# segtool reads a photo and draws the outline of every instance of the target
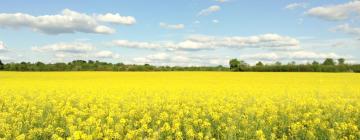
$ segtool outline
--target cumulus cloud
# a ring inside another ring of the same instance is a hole
[[[219,20],[213,19],[215,20],[212,20],[213,23],[219,23]]]
[[[321,53],[309,51],[301,50],[300,51],[282,52],[275,52],[257,53],[248,55],[244,55],[240,56],[240,59],[248,60],[261,61],[269,61],[269,62],[286,60],[289,61],[289,60],[300,61],[304,60],[308,61],[317,60],[322,60],[326,58],[338,58],[343,57],[347,58],[345,56],[341,56],[337,54],[332,52],[328,53]]]
[[[35,31],[41,32],[47,34],[54,35],[66,33],[73,33],[80,32],[85,33],[108,34],[112,34],[116,30],[102,23],[109,23],[130,25],[136,23],[135,18],[128,16],[121,16],[118,13],[114,14],[109,13],[102,15],[90,15],[83,13],[76,12],[69,9],[65,9],[59,14],[53,15],[49,15],[35,16],[24,13],[0,13],[0,27],[9,28],[29,28]]]
[[[100,51],[95,53],[94,56],[97,58],[119,58],[119,55],[114,53],[113,52],[104,50],[105,51]]]
[[[0,56],[0,60],[4,63],[5,62],[6,63],[14,61],[14,59],[10,57],[4,56]]]
[[[160,21],[159,26],[166,29],[184,29],[185,27],[185,25],[183,24],[169,24],[162,22],[161,23]]]
[[[4,43],[5,42],[0,41],[0,52],[4,52],[8,49],[7,48]]]
[[[163,44],[158,43],[142,42],[135,41],[123,40],[116,40],[112,41],[112,44],[120,47],[139,48],[150,49],[155,49],[164,47],[161,45]]]
[[[92,44],[83,42],[69,42],[65,43],[58,43],[50,44],[38,47],[32,47],[32,51],[42,53],[46,55],[52,55],[59,61],[70,61],[79,59],[83,60],[87,60],[87,59],[91,60],[98,59],[116,59],[120,58],[120,55],[108,50],[100,50],[98,51],[96,47]]]
[[[338,26],[332,29],[331,30],[331,31],[336,32],[343,32],[349,34],[356,35],[360,35],[360,28],[356,27],[353,27],[348,24],[341,24],[343,25],[338,25]]]
[[[212,5],[214,6],[211,6],[205,9],[201,10],[198,14],[198,16],[205,16],[215,12],[220,11],[221,7],[217,5]]]
[[[101,15],[101,14],[96,16],[97,20],[102,22],[106,22],[116,24],[118,24],[131,25],[136,23],[136,19],[134,17],[130,16],[122,16],[118,13],[114,14],[110,13],[105,14]]]
[[[336,21],[345,20],[349,18],[353,15],[358,16],[360,15],[360,1],[352,1],[342,4],[335,5],[323,6],[316,7],[309,9],[306,13],[307,15],[315,17],[326,20],[332,21]]]
[[[204,50],[218,48],[244,48],[248,47],[253,48],[267,48],[280,49],[299,48],[299,42],[297,39],[286,36],[283,36],[275,34],[263,34],[263,35],[244,37],[239,36],[223,37],[219,37],[200,35],[195,35],[191,36],[184,40],[179,42],[168,41],[158,42],[143,42],[124,40],[113,40],[112,44],[119,47],[137,48],[154,49],[180,50],[193,50],[191,51],[200,50]]]
[[[84,53],[89,52],[94,50],[95,48],[92,44],[79,42],[74,42],[72,43],[57,43],[43,46],[39,47],[32,47],[32,50],[38,52],[52,52],[69,53]]]
[[[306,8],[306,3],[290,3],[292,4],[288,4],[285,8],[285,9],[292,10],[300,8]]]

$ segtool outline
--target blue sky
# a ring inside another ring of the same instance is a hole
[[[360,14],[360,1],[339,0],[295,1],[277,1],[273,0],[265,1],[235,0],[183,0],[175,1],[159,0],[151,1],[141,0],[87,1],[83,0],[73,1],[67,0],[53,2],[41,0],[34,0],[25,4],[19,0],[4,0],[0,6],[0,60],[7,62],[31,61],[30,62],[42,61],[50,63],[59,62],[66,62],[76,59],[143,64],[148,63],[156,65],[227,65],[227,61],[232,58],[242,59],[252,64],[259,60],[268,63],[276,61],[306,63],[314,60],[321,61],[327,57],[338,58],[346,58],[350,64],[359,62],[360,30],[359,18]]]

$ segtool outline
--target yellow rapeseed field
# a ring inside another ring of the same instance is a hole
[[[200,139],[335,139],[360,139],[360,74],[348,73],[243,73],[221,72],[64,72],[0,72],[0,139],[7,139]]]

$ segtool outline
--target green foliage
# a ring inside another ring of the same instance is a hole
[[[335,63],[334,59],[330,58],[326,58],[324,62],[323,61],[323,65],[331,65],[331,66],[335,65]]]
[[[230,70],[233,71],[246,71],[249,65],[244,61],[243,60],[231,59],[229,62]]]
[[[320,63],[316,61],[314,61],[313,60],[312,65],[319,65]]]
[[[1,71],[4,67],[4,65],[0,59],[0,69]]]
[[[230,70],[234,71],[238,71],[238,68],[240,64],[240,61],[236,59],[231,59],[229,62]]]
[[[281,64],[280,62],[276,62],[272,64],[264,64],[259,61],[253,66],[251,66],[244,61],[236,59],[231,59],[229,62],[230,69],[221,65],[217,66],[190,66],[186,67],[178,66],[155,66],[148,64],[140,65],[130,64],[116,63],[114,64],[105,62],[88,60],[90,61],[79,60],[75,60],[71,62],[67,63],[54,63],[46,64],[42,62],[30,63],[31,62],[9,63],[5,64],[0,61],[0,70],[7,71],[230,71],[238,71],[261,72],[360,72],[360,65],[356,65],[346,64],[344,59],[338,59],[338,65],[335,65],[334,59],[328,58],[321,64],[316,61],[306,64],[296,64],[295,62],[291,62],[285,65]]]
[[[166,66],[153,66],[149,64],[139,65],[118,63],[114,64],[105,62],[88,60],[90,61],[79,60],[75,60],[68,63],[60,63],[46,64],[42,62],[31,63],[29,62],[13,63],[3,64],[3,70],[8,71],[228,71],[229,69],[223,66],[200,66],[196,67],[194,66],[186,67],[172,66],[174,67]]]
[[[264,66],[264,64],[260,61],[256,63],[256,66]]]
[[[335,61],[331,58],[327,58],[324,62],[323,65],[316,61],[311,62],[313,63],[303,64],[296,64],[295,62],[291,62],[286,65],[281,64],[281,62],[276,62],[273,64],[266,64],[266,65],[261,62],[256,63],[255,66],[248,66],[244,69],[240,70],[240,69],[235,70],[237,71],[241,71],[260,72],[360,72],[360,65],[353,65],[347,64],[345,63],[345,59],[338,59],[339,63],[338,65],[335,65]],[[239,67],[241,62],[239,60]]]
[[[344,58],[340,58],[339,60],[338,58],[338,65],[344,65],[345,63],[345,59]]]

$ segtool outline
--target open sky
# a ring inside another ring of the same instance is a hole
[[[251,64],[260,61],[267,63],[278,61],[285,63],[293,61],[300,63],[306,63],[314,60],[321,61],[325,58],[344,58],[350,63],[358,63],[360,59],[360,1],[354,0],[265,0],[261,1],[247,0],[146,0],[106,0],[100,1],[78,0],[59,0],[55,1],[41,0],[26,1],[22,0],[3,0],[0,5],[0,60],[7,62],[15,62],[28,61],[32,62],[41,61],[49,63],[60,62],[68,62],[76,59],[87,60],[98,60],[116,63],[119,62],[141,64],[147,63],[155,65],[179,65],[183,66],[196,65],[227,65],[229,59],[234,58],[242,59]]]

